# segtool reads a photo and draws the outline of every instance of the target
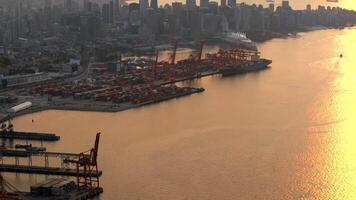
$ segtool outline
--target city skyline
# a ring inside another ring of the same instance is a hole
[[[318,5],[328,6],[335,7],[343,7],[341,8],[356,10],[356,2],[355,2],[351,0],[339,0],[339,2],[327,2],[327,0],[289,0],[290,4],[293,9],[305,9],[308,4],[312,5],[312,8],[317,8]],[[256,4],[261,4],[265,7],[266,7],[272,2],[268,2],[265,0],[238,0],[237,3]],[[183,0],[158,0],[158,4],[161,5],[170,4],[170,5],[174,2],[180,2],[184,3],[187,1]],[[282,0],[275,0],[274,3],[276,5],[280,5],[282,4]],[[218,2],[220,5],[220,0],[210,0],[213,2]],[[200,5],[200,0],[196,0],[197,5]],[[128,3],[134,2],[132,1],[128,1]]]

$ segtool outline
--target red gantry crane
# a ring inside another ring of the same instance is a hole
[[[76,165],[76,168],[78,173],[77,177],[77,181],[78,187],[86,187],[93,190],[101,189],[99,183],[99,176],[95,176],[93,177],[89,175],[93,172],[99,173],[97,160],[100,136],[100,132],[96,134],[96,138],[94,146],[91,150],[81,153],[78,159],[73,160],[69,159],[64,160],[65,163],[71,163]],[[79,175],[80,170],[84,171],[84,175]]]

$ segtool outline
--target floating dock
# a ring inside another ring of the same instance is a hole
[[[12,131],[0,131],[0,138],[5,139],[14,139],[25,140],[29,140],[48,141],[58,141],[60,138],[61,137],[51,133],[36,133],[30,132]]]
[[[77,173],[77,170],[73,169],[68,169],[53,167],[46,167],[32,166],[16,165],[4,164],[0,164],[0,171],[3,172],[23,173],[30,174],[43,174],[48,175],[69,176],[85,176],[83,175],[90,177],[99,177],[102,175],[102,171],[88,173],[81,170]]]

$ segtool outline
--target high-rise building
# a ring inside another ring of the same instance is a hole
[[[174,2],[172,3],[173,13],[177,14],[183,10],[183,4],[180,2]]]
[[[110,23],[110,14],[108,13],[110,13],[109,9],[110,11],[110,7],[109,4],[103,4],[102,9],[102,18],[104,23]]]
[[[114,2],[115,1],[111,0],[109,6],[109,23],[112,23],[110,24],[114,23],[115,19],[114,10]]]
[[[80,19],[80,38],[83,40],[94,40],[100,28],[100,21],[98,17],[94,16],[81,16]]]
[[[73,7],[73,3],[72,0],[65,0],[65,5],[64,5],[66,10],[68,11],[72,11]]]
[[[157,0],[151,0],[150,5],[150,7],[154,9],[158,9],[158,4]]]
[[[195,11],[191,12],[190,29],[191,27],[191,36],[196,39],[200,38],[201,35],[203,30],[203,21],[202,14],[198,11]]]
[[[90,10],[91,3],[90,0],[83,0],[83,11],[85,11],[89,12]]]
[[[272,12],[274,12],[275,8],[275,6],[272,2],[270,5],[269,3],[269,10]]]
[[[120,5],[119,0],[113,0],[114,2],[114,18],[116,18],[118,14],[120,9]]]
[[[226,0],[221,0],[220,4],[222,7],[226,7],[227,3],[226,5]]]
[[[51,9],[52,7],[52,0],[45,0],[44,5],[45,9]]]
[[[289,3],[289,1],[287,0],[283,0],[282,3],[282,9],[284,10],[288,10],[290,8]]]
[[[186,0],[186,5],[188,9],[192,9],[196,8],[196,0]]]
[[[237,4],[236,0],[228,0],[228,6],[233,8],[236,7],[236,2]]]
[[[218,14],[219,7],[217,2],[210,2],[208,6],[209,8],[210,13]]]
[[[23,1],[21,0],[17,0],[15,1],[16,3],[16,8],[15,12],[16,16],[15,22],[16,24],[16,31],[17,37],[22,37],[24,33],[23,22],[24,11],[23,6]]]
[[[170,14],[168,15],[168,19],[169,33],[172,34],[178,34],[179,32],[179,19],[176,14]]]
[[[160,25],[159,21],[160,17],[157,12],[153,9],[148,9],[147,12],[147,14],[144,21],[145,21],[145,25],[147,28],[147,32],[146,33],[150,34],[155,35],[159,34],[159,25]]]
[[[140,13],[142,14],[145,13],[145,12],[149,6],[148,0],[139,0]]]
[[[309,3],[306,7],[307,12],[308,11],[311,11],[312,9],[310,4]]]
[[[209,4],[209,0],[200,0],[200,7],[203,8],[208,8]]]

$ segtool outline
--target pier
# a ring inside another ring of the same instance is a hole
[[[22,173],[31,174],[56,175],[57,176],[72,176],[77,178],[77,186],[79,187],[83,186],[91,189],[91,191],[95,191],[100,188],[99,183],[99,178],[102,174],[102,171],[98,170],[97,161],[97,155],[99,144],[100,133],[97,133],[95,143],[93,148],[88,151],[80,153],[51,152],[39,150],[38,151],[32,150],[19,150],[6,148],[0,149],[0,157],[14,157],[15,163],[10,163],[8,160],[5,164],[3,159],[0,165],[0,172]],[[35,156],[41,158],[44,164],[41,166],[36,166],[32,164],[32,158]],[[59,167],[54,166],[49,164],[49,157],[59,159],[61,166]],[[28,164],[20,164],[20,158],[28,159]],[[71,165],[74,165],[75,167],[70,168]]]
[[[98,172],[94,171],[86,172],[83,170],[70,169],[51,167],[31,166],[20,165],[0,164],[0,171],[5,172],[21,173],[32,174],[54,175],[63,176],[71,176],[75,177],[78,176],[95,177],[99,177],[102,175],[102,171],[98,171]]]
[[[81,155],[80,154],[72,153],[56,152],[38,151],[30,151],[22,150],[4,149],[0,149],[0,156],[7,157],[27,157],[34,156],[53,157],[59,157],[66,158],[70,157],[73,158],[77,158]]]
[[[29,140],[48,141],[58,141],[60,138],[61,137],[51,133],[36,133],[30,132],[12,131],[0,131],[0,138],[5,139],[14,139],[25,140]]]

